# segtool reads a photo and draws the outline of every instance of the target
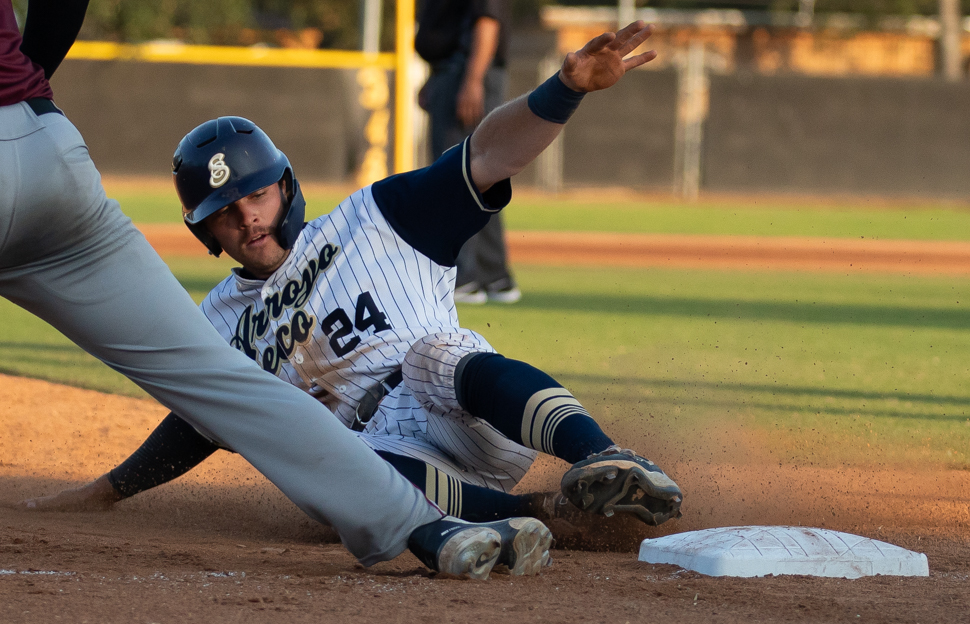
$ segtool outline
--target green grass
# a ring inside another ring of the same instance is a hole
[[[822,203],[782,203],[778,201],[725,202],[688,204],[671,201],[643,201],[623,200],[599,202],[576,199],[556,199],[520,194],[504,213],[508,229],[518,230],[591,231],[725,235],[788,236],[929,240],[970,240],[970,206],[934,203],[872,206],[863,201],[842,204]],[[156,183],[150,191],[138,192],[127,186],[118,190],[109,189],[109,195],[120,202],[123,210],[137,223],[179,223],[181,212],[174,191],[161,190]],[[346,193],[339,190],[307,190],[308,219],[328,212],[342,200]]]
[[[899,205],[877,209],[862,202],[843,205],[818,204],[740,203],[709,203],[687,204],[675,202],[637,201],[593,202],[578,200],[556,200],[528,197],[515,200],[504,213],[508,229],[516,230],[579,231],[710,235],[797,236],[840,238],[935,240],[970,240],[970,206],[919,205]]]
[[[781,460],[803,462],[823,459],[850,462],[896,462],[917,459],[961,467],[970,467],[970,371],[966,358],[970,350],[970,287],[960,278],[711,272],[664,270],[555,269],[534,267],[518,272],[526,296],[514,309],[494,305],[461,310],[464,324],[485,334],[499,351],[531,362],[553,373],[592,407],[602,421],[619,425],[638,414],[644,428],[660,426],[669,434],[702,439],[705,429],[754,428],[775,439]]]
[[[461,307],[463,324],[484,334],[500,352],[544,368],[575,392],[607,427],[641,431],[651,445],[660,437],[689,453],[712,429],[755,431],[773,440],[780,460],[807,463],[815,461],[877,462],[920,461],[970,468],[970,309],[970,286],[962,277],[719,272],[715,271],[548,268],[522,265],[517,272],[526,296],[516,306]],[[0,354],[4,372],[138,396],[139,390],[86,355],[41,322],[1,301]],[[197,300],[227,273],[229,262],[178,258],[170,263],[175,273]]]
[[[47,324],[0,297],[0,318],[4,319],[0,327],[0,373],[44,379],[75,386],[134,396],[144,396],[138,388],[121,376],[108,369]]]

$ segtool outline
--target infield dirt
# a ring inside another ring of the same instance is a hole
[[[538,578],[515,578],[495,574],[485,583],[433,576],[409,554],[366,570],[357,564],[328,529],[312,523],[240,458],[223,452],[181,480],[122,503],[110,512],[69,514],[32,512],[0,507],[0,622],[454,622],[966,622],[970,613],[970,471],[921,466],[869,467],[778,465],[758,436],[722,430],[697,443],[667,446],[664,457],[655,457],[685,490],[684,518],[655,530],[621,521],[601,520],[588,533],[598,539],[560,539],[553,566]],[[0,500],[6,503],[55,491],[96,477],[125,457],[166,413],[154,402],[108,395],[32,380],[0,376]],[[710,578],[669,566],[642,564],[635,559],[639,540],[671,532],[743,524],[790,524],[822,527],[856,533],[928,554],[930,578],[874,577],[856,580],[786,577],[751,579]],[[542,461],[519,487],[524,491],[554,489],[563,468],[559,462]],[[648,452],[651,445],[632,417],[628,429],[609,431],[617,440]],[[732,445],[743,450],[728,463],[713,462],[704,445]]]

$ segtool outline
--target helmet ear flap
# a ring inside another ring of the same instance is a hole
[[[289,203],[286,212],[277,227],[277,239],[283,249],[291,249],[304,226],[306,202],[299,184],[291,170],[287,168],[282,178],[288,191],[284,197]]]
[[[192,224],[185,221],[186,225],[190,230],[205,246],[208,250],[209,254],[218,258],[223,250],[216,238],[211,234],[203,223]]]

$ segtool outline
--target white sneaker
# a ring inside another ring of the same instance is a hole
[[[476,305],[484,304],[488,300],[488,296],[484,290],[477,283],[471,282],[455,289],[454,300],[457,303]]]
[[[493,302],[505,304],[512,304],[517,302],[521,299],[522,295],[521,291],[517,288],[512,278],[507,276],[487,284],[484,289],[488,300]]]
[[[488,301],[506,304],[513,304],[517,302],[521,299],[522,295],[521,291],[516,287],[512,287],[504,290],[490,290],[485,293]]]

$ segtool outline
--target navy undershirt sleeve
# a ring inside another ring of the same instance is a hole
[[[30,0],[20,49],[32,61],[44,69],[45,78],[49,79],[60,64],[73,44],[81,28],[89,0]]]
[[[203,461],[220,448],[199,433],[189,424],[171,412],[129,458],[108,473],[108,479],[117,492],[126,498],[172,480],[184,474]]]
[[[379,209],[396,233],[408,244],[440,265],[453,267],[463,243],[485,226],[491,215],[505,207],[511,199],[511,182],[507,179],[497,183],[483,193],[479,192],[471,180],[470,169],[469,138],[462,143],[451,148],[429,167],[392,176],[373,184],[372,193]]]

